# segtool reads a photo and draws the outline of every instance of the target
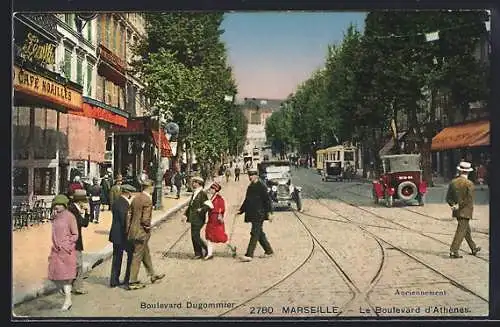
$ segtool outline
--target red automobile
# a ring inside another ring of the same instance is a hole
[[[392,207],[395,199],[407,203],[417,201],[420,206],[424,205],[424,201],[427,188],[427,183],[422,180],[422,172],[420,168],[420,154],[402,154],[400,155],[389,155],[381,157],[383,165],[383,173],[379,180],[372,181],[374,202],[377,204],[383,201],[387,207]]]

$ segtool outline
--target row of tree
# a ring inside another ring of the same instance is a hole
[[[179,125],[178,148],[177,159],[182,158],[183,145],[186,145],[188,157],[188,173],[191,169],[192,155],[193,151],[200,165],[202,175],[206,178],[220,161],[222,154],[228,151],[235,154],[238,146],[242,147],[246,131],[246,121],[241,109],[233,104],[237,90],[227,58],[227,50],[221,36],[224,32],[221,28],[224,13],[185,13],[150,13],[145,16],[147,37],[138,44],[134,50],[136,56],[133,64],[134,70],[145,84],[144,94],[151,100],[152,115],[165,117]]]
[[[366,163],[377,158],[378,150],[383,146],[391,132],[391,121],[398,122],[404,121],[408,131],[413,131],[418,152],[421,153],[425,179],[431,182],[430,149],[432,138],[440,128],[436,111],[439,100],[450,123],[454,123],[458,119],[465,119],[469,113],[469,103],[486,99],[488,92],[488,61],[480,61],[477,55],[478,46],[489,40],[484,24],[488,17],[486,11],[381,11],[368,13],[363,34],[352,25],[347,29],[341,44],[329,46],[324,67],[314,72],[310,78],[299,86],[295,94],[289,96],[282,110],[273,115],[267,122],[266,132],[271,141],[279,140],[285,150],[296,148],[302,153],[314,154],[314,150],[348,141],[362,145]],[[439,31],[439,39],[427,42],[425,33]]]

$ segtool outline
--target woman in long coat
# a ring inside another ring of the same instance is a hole
[[[54,211],[52,219],[52,246],[50,252],[48,266],[48,279],[55,283],[65,296],[65,300],[61,309],[65,311],[70,309],[72,305],[71,296],[72,281],[76,278],[77,268],[77,253],[75,247],[78,237],[78,230],[75,216],[67,209],[69,200],[65,195],[60,194],[55,197],[52,203]]]
[[[224,218],[225,212],[225,202],[223,198],[220,194],[221,186],[218,182],[214,182],[208,191],[209,195],[211,195],[211,200],[213,207],[208,214],[208,221],[205,230],[205,235],[207,242],[207,256],[203,259],[208,260],[213,258],[213,243],[224,243],[231,251],[234,258],[236,255],[236,247],[231,245],[225,232]]]

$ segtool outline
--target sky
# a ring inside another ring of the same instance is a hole
[[[222,37],[228,49],[229,64],[233,67],[233,72],[238,88],[237,98],[241,99],[247,97],[274,99],[283,99],[296,90],[297,86],[311,76],[312,72],[324,65],[328,45],[341,43],[344,34],[351,23],[363,32],[366,13],[360,12],[237,12],[226,14],[222,26],[224,33]]]

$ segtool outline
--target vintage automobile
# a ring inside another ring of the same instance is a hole
[[[323,170],[321,174],[322,176],[322,181],[327,181],[330,179],[334,179],[332,180],[338,181],[343,179],[343,170],[342,161],[332,160],[324,160],[323,165]]]
[[[259,176],[268,188],[268,192],[273,204],[273,207],[284,206],[291,207],[292,202],[294,202],[298,211],[302,211],[301,187],[293,185],[291,181],[291,171],[290,162],[283,160],[277,161],[264,161],[258,164],[258,168]]]
[[[420,154],[401,154],[399,155],[392,155],[382,156],[383,172],[379,179],[372,182],[373,189],[372,190],[374,202],[377,204],[384,200],[386,207],[393,207],[393,200],[399,200],[407,203],[416,200],[421,207],[424,203],[425,195],[427,191],[427,186],[426,182],[422,180],[422,173],[420,167]]]

